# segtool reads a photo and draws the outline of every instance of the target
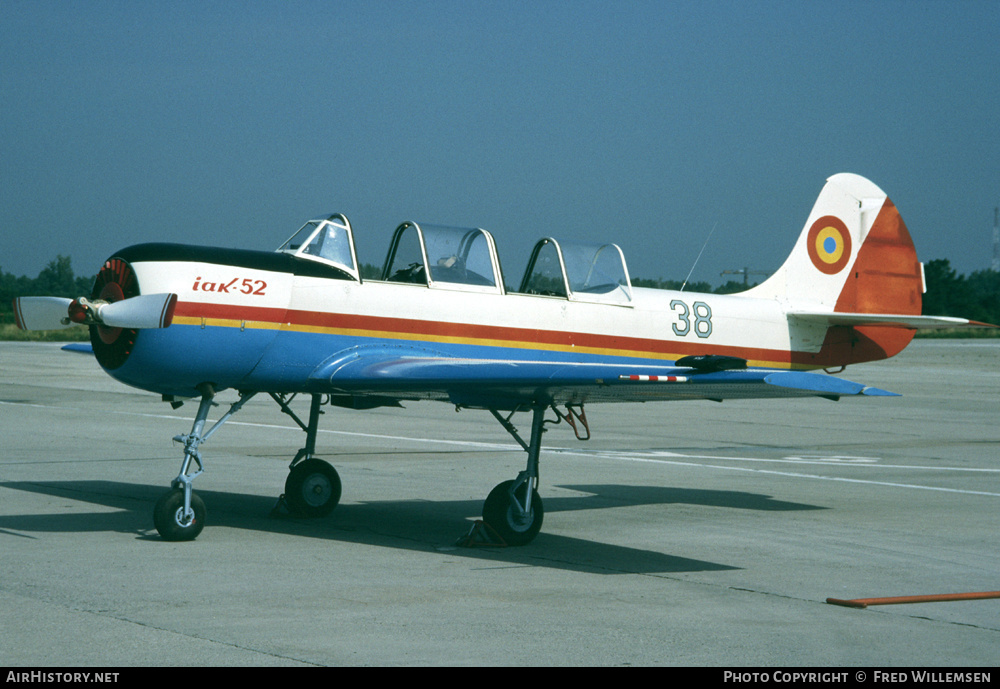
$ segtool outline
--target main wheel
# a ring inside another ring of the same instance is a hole
[[[509,545],[525,545],[531,542],[541,529],[544,512],[542,502],[537,492],[533,488],[531,508],[527,515],[522,515],[520,510],[512,500],[511,491],[515,481],[511,480],[499,484],[490,492],[483,506],[483,520]],[[517,503],[523,504],[527,493],[528,482],[520,484],[516,492]]]
[[[183,541],[194,540],[201,532],[205,525],[206,509],[204,503],[198,495],[191,493],[191,508],[194,513],[193,519],[186,519],[184,512],[184,491],[180,489],[171,489],[160,498],[155,505],[153,514],[155,528],[165,541]]]
[[[340,478],[334,467],[322,460],[312,458],[295,465],[291,470],[286,480],[285,489],[285,500],[290,510],[294,513],[308,517],[318,517],[327,515],[336,507],[340,500],[342,488]]]

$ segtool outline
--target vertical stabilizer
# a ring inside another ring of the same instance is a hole
[[[828,179],[789,257],[777,272],[760,286],[743,293],[749,297],[775,299],[783,304],[790,317],[789,330],[793,342],[798,342],[811,357],[806,363],[816,366],[830,366],[892,357],[911,341],[915,331],[902,316],[920,316],[923,288],[922,268],[909,233],[895,206],[882,190],[865,178],[844,172]],[[895,319],[866,318],[867,314],[894,315]]]
[[[777,299],[791,306],[840,312],[920,314],[923,288],[920,265],[909,233],[895,206],[877,185],[858,175],[842,173],[830,177],[820,194],[789,257],[777,272],[763,284],[743,294],[754,297]]]

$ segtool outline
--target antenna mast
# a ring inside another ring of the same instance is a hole
[[[705,241],[688,274],[681,286],[679,291],[683,291],[694,270],[712,235],[718,225],[718,222],[716,222]]]

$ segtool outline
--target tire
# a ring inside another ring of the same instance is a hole
[[[292,513],[307,517],[320,517],[329,514],[339,503],[342,489],[340,477],[334,468],[327,462],[317,459],[308,459],[294,466],[287,477],[285,487],[285,502]]]
[[[512,503],[510,492],[515,481],[511,480],[497,485],[490,493],[483,506],[483,519],[508,545],[515,546],[526,545],[534,539],[541,529],[544,513],[543,504],[536,490],[532,491],[532,506],[526,518],[522,518],[519,509]],[[517,490],[517,500],[523,504],[528,484],[524,482]]]
[[[167,541],[186,541],[195,540],[205,526],[206,508],[200,497],[192,492],[191,499],[191,508],[194,513],[194,519],[187,523],[183,520],[184,506],[184,491],[180,489],[172,489],[163,495],[156,503],[153,514],[155,528],[163,539]]]

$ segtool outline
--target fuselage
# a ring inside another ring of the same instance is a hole
[[[845,364],[824,327],[790,326],[784,305],[772,299],[633,288],[628,304],[572,300],[562,297],[500,291],[492,293],[373,280],[356,281],[322,265],[284,254],[154,244],[129,247],[114,255],[132,271],[141,294],[169,292],[179,295],[172,326],[159,330],[132,331],[128,350],[120,361],[103,356],[95,335],[95,352],[110,375],[127,384],[166,395],[192,396],[203,382],[221,388],[289,393],[336,387],[336,370],[329,365],[350,351],[373,346],[397,347],[402,355],[525,360],[552,362],[579,361],[670,363],[685,355],[719,354],[747,359],[751,366],[807,369]]]

